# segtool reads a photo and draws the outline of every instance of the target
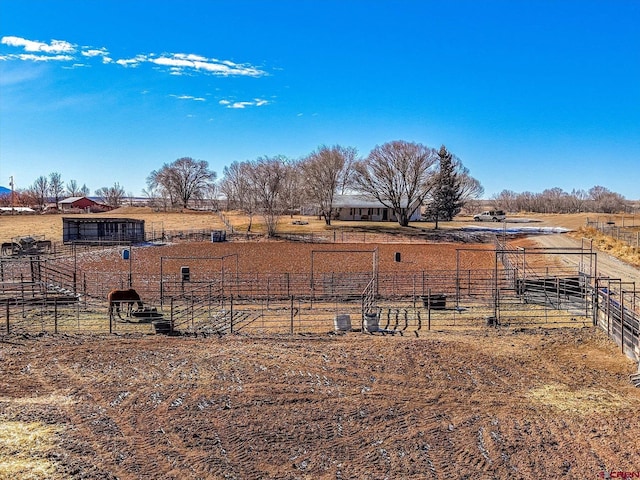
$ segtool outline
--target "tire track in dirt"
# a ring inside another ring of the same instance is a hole
[[[27,396],[31,377],[45,398],[68,397],[73,404],[50,407],[41,403],[27,406],[0,400],[0,411],[22,419],[43,419],[66,426],[59,449],[59,464],[66,478],[229,478],[318,479],[376,478],[437,479],[460,478],[550,478],[566,475],[588,477],[613,464],[625,469],[634,455],[640,459],[640,446],[629,444],[629,434],[639,427],[636,414],[640,401],[637,390],[624,387],[626,364],[597,332],[565,330],[551,333],[490,330],[485,334],[430,333],[428,337],[417,339],[350,334],[343,336],[286,336],[201,338],[144,336],[106,337],[45,337],[12,347],[9,372],[18,373],[29,363],[31,372],[9,378],[11,396]],[[586,386],[607,401],[607,391],[618,390],[612,409],[594,412],[560,410],[564,403],[581,396]],[[533,401],[531,390],[551,392],[556,397]],[[544,391],[548,385],[564,387]]]
[[[625,282],[634,282],[640,286],[640,269],[625,263],[603,251],[594,250],[596,254],[597,262],[596,264],[598,276],[607,276],[614,279],[621,279]],[[545,235],[528,237],[526,242],[540,247],[551,248],[564,248],[568,249],[581,247],[581,242],[565,234],[554,234],[552,235]],[[558,252],[560,262],[573,267],[577,267],[580,261],[580,257],[576,255],[563,255]],[[583,258],[583,261],[589,262],[588,258]],[[583,247],[588,248],[588,241]]]
[[[183,453],[186,449],[179,436],[174,435],[170,426],[163,419],[168,418],[167,410],[178,405],[181,393],[166,395],[161,399],[151,399],[146,396],[144,386],[149,378],[157,379],[161,372],[164,383],[175,384],[175,376],[181,381],[186,373],[181,370],[182,364],[173,364],[161,358],[155,358],[170,366],[168,371],[165,367],[153,363],[148,354],[141,358],[141,352],[124,364],[115,364],[111,356],[106,358],[87,351],[87,362],[84,366],[90,366],[90,373],[75,371],[73,367],[55,372],[55,385],[66,384],[82,385],[73,395],[81,400],[70,414],[72,423],[77,427],[73,434],[90,446],[110,471],[118,476],[141,478],[160,478],[179,467],[182,473],[191,470],[190,462]],[[118,350],[127,349],[121,340],[112,345]],[[173,397],[167,409],[162,407]]]

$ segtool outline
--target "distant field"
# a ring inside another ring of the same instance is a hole
[[[156,212],[146,207],[125,207],[103,214],[80,215],[86,217],[124,217],[145,220],[147,232],[153,228],[168,230],[211,229],[221,229],[226,228],[218,214],[210,212]],[[351,222],[333,221],[331,227],[327,227],[324,222],[316,217],[284,216],[281,220],[278,231],[284,233],[300,233],[319,232],[337,228],[370,230],[376,228],[382,229],[387,233],[397,232],[410,233],[412,229],[432,229],[435,225],[430,222],[414,222],[411,227],[404,229],[394,222]],[[44,235],[47,240],[62,241],[62,215],[0,215],[0,241],[5,242],[19,236]],[[575,230],[586,225],[587,218],[594,219],[599,216],[595,214],[575,214],[567,215],[545,214],[508,216],[508,220],[520,222],[527,221],[540,226],[559,226]],[[248,225],[248,218],[235,212],[225,212],[225,216],[238,232],[245,232]],[[454,222],[440,222],[440,229],[453,229],[474,223],[471,217],[458,217]],[[253,220],[252,232],[264,231],[260,217],[256,216]],[[294,225],[292,220],[303,219],[308,224],[302,225]],[[602,221],[606,221],[604,216],[600,215]],[[612,216],[606,216],[607,220]]]

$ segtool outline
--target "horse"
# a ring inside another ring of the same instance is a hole
[[[109,316],[111,317],[115,307],[115,311],[119,318],[122,319],[120,312],[120,307],[122,303],[128,303],[126,316],[130,316],[134,303],[137,303],[139,309],[143,309],[143,303],[139,295],[134,288],[124,290],[114,289],[108,293],[107,297],[109,304]]]
[[[6,242],[1,244],[1,254],[4,255],[12,255],[14,251],[14,243],[12,242]]]

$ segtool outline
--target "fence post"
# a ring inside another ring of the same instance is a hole
[[[173,333],[174,313],[174,299],[175,298],[171,297],[170,308],[170,332]]]
[[[58,332],[58,300],[56,297],[54,300],[54,333],[57,334]]]
[[[294,332],[294,298],[292,295],[290,298],[290,334],[294,335],[293,334]]]
[[[624,356],[625,352],[625,347],[624,343],[625,341],[624,330],[625,324],[624,326],[625,321],[624,316],[625,311],[624,306],[624,300],[625,292],[621,287],[620,292],[620,311],[621,333],[621,352]]]
[[[233,295],[231,295],[230,298],[230,333],[233,334]]]
[[[10,332],[10,316],[9,318],[10,313],[10,309],[9,304],[10,300],[8,298],[6,301],[6,333],[9,334]]]
[[[428,323],[428,331],[432,330],[431,329],[431,288],[428,289],[427,303]]]

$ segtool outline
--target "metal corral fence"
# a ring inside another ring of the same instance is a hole
[[[443,270],[399,273],[379,272],[303,274],[279,273],[244,274],[239,272],[211,272],[207,278],[185,279],[175,273],[159,275],[136,275],[134,285],[144,302],[144,309],[127,318],[123,304],[121,318],[115,313],[109,316],[105,293],[115,285],[128,288],[130,279],[126,273],[77,271],[71,259],[51,256],[0,259],[0,303],[6,332],[116,332],[218,334],[233,333],[296,333],[362,331],[374,333],[418,335],[429,330],[484,328],[501,325],[549,327],[598,324],[615,339],[627,355],[638,355],[638,297],[634,287],[596,278],[579,270],[549,266],[532,269],[526,258],[555,252],[547,250],[496,249],[495,268],[480,270]],[[588,251],[575,251],[586,260],[580,263],[587,266],[593,254]]]
[[[585,226],[594,228],[603,234],[626,243],[630,246],[640,248],[640,219],[635,216],[623,217],[618,220],[618,224],[611,219],[591,218],[587,218]]]
[[[602,278],[596,280],[594,300],[596,303],[594,323],[607,332],[608,336],[614,340],[624,354],[636,361],[640,361],[640,291],[636,290],[637,286],[633,283],[623,282],[618,279]]]

